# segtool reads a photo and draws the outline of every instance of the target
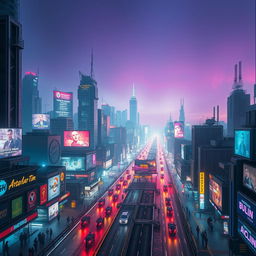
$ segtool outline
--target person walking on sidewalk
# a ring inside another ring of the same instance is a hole
[[[6,241],[5,246],[5,252],[7,256],[9,256],[9,246],[8,241]]]
[[[67,218],[67,225],[69,225],[70,219],[69,215]]]
[[[207,250],[208,240],[207,235],[205,238],[205,247]]]
[[[200,228],[197,224],[196,230],[197,234],[197,237],[199,241]]]
[[[35,252],[37,252],[38,242],[36,237],[34,240],[34,246]]]
[[[51,227],[49,233],[50,235],[50,239],[52,239],[52,236],[53,232]]]
[[[46,231],[46,235],[48,239],[49,233],[49,229],[47,227]]]

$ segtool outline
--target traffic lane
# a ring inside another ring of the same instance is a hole
[[[104,214],[103,209],[99,209],[98,206],[98,202],[94,204],[94,206],[84,215],[88,215],[91,216],[91,220],[89,225],[87,228],[83,229],[80,228],[80,224],[78,223],[76,227],[69,234],[65,239],[66,240],[67,239],[68,243],[65,243],[65,247],[61,246],[60,246],[64,239],[55,249],[47,255],[58,255],[62,252],[62,255],[72,255],[72,254],[76,248],[80,247],[83,245],[84,239],[90,231],[93,232],[96,230],[96,219],[103,215]],[[112,215],[116,213],[117,213],[117,211],[116,207],[117,203],[122,201],[120,194],[122,194],[127,187],[129,185],[133,178],[133,174],[132,167],[134,163],[133,161],[128,167],[128,168],[124,170],[123,174],[119,177],[124,177],[127,178],[126,173],[128,169],[132,179],[128,180],[128,185],[124,186],[122,185],[120,190],[121,191],[117,192],[119,195],[118,202],[113,204],[112,197],[108,196],[108,192],[107,190],[101,198],[105,198],[105,205],[111,205],[114,209]],[[96,232],[96,236],[95,239],[96,243],[95,244],[100,241],[100,237],[103,236],[102,234],[102,230],[98,232]],[[111,187],[112,188],[113,188],[116,194],[115,185],[121,182],[119,182],[120,178],[118,178],[115,182]],[[109,221],[107,221],[107,226],[108,228]],[[89,253],[85,255],[90,255],[90,253]],[[108,219],[111,220],[111,218]]]
[[[116,256],[121,255],[121,251],[122,251],[126,236],[127,236],[128,232],[132,225],[131,218],[130,219],[126,225],[120,224],[119,225],[119,220],[122,213],[122,212],[127,211],[129,212],[130,216],[133,214],[134,207],[130,206],[125,206],[127,207],[122,207],[121,211],[118,214],[101,247],[98,253],[97,252],[97,256],[103,256],[107,255]]]

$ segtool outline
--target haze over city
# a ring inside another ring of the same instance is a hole
[[[77,87],[79,83],[78,70],[90,74],[90,56],[92,47],[94,52],[94,71],[99,89],[99,103],[104,102],[114,106],[118,109],[126,109],[132,92],[132,84],[135,84],[138,107],[142,123],[160,127],[164,125],[171,112],[174,120],[178,118],[181,97],[185,99],[185,106],[187,121],[196,124],[204,122],[205,118],[212,116],[212,106],[219,104],[221,120],[226,121],[226,98],[231,93],[234,76],[233,66],[241,59],[243,66],[243,77],[244,87],[250,94],[253,90],[253,85],[255,81],[255,34],[255,1],[230,0],[226,1],[221,0],[209,1],[202,0],[192,1],[188,0],[178,1],[139,1],[135,0],[127,1],[59,1],[43,1],[23,0],[21,7],[21,21],[23,25],[23,35],[25,42],[25,48],[23,52],[23,72],[39,70],[39,86],[43,100],[43,110],[50,110],[52,106],[52,89],[56,88],[61,90],[74,92],[74,111],[77,106]]]

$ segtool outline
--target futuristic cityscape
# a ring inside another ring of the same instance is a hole
[[[46,0],[0,0],[0,256],[237,256],[256,256],[256,0]]]

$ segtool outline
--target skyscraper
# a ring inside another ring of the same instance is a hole
[[[124,127],[126,126],[127,118],[127,110],[128,109],[122,111],[121,123],[121,126]]]
[[[250,94],[246,94],[245,90],[243,89],[242,74],[242,64],[240,60],[239,65],[239,76],[237,80],[237,63],[235,66],[235,75],[234,79],[233,90],[227,100],[227,135],[229,136],[233,136],[234,134],[234,129],[239,128],[245,125],[246,113],[250,104]]]
[[[85,75],[79,72],[80,78],[80,84],[78,88],[78,130],[86,130],[90,131],[90,149],[95,149],[97,144],[98,116],[98,92],[97,83],[93,77],[93,55],[91,58],[91,75]]]
[[[134,128],[136,128],[138,119],[137,104],[137,100],[135,96],[135,89],[133,84],[133,90],[132,97],[131,97],[129,102],[130,104],[130,120],[132,123]]]
[[[18,17],[18,1],[1,1],[0,4],[0,72],[0,113],[0,127],[21,127],[21,116],[20,112],[21,96],[21,51],[23,48],[23,41],[21,35],[21,24],[17,21]]]
[[[23,134],[27,133],[32,131],[32,114],[35,114],[42,113],[42,101],[39,95],[38,82],[38,74],[37,74],[33,72],[26,72],[24,78],[23,77],[22,98],[22,114],[23,118],[22,120]]]
[[[184,122],[184,126],[185,124],[185,118],[184,103],[184,99],[181,99],[180,104],[179,118],[179,122],[180,121]]]

